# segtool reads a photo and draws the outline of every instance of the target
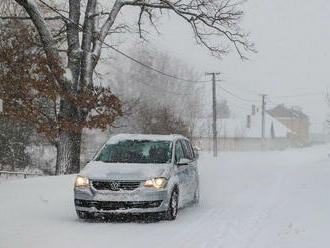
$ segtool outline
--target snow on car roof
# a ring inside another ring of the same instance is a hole
[[[112,136],[107,142],[107,144],[113,144],[123,140],[143,140],[162,141],[173,141],[180,138],[186,139],[184,136],[176,134],[164,135],[143,134],[142,134],[119,134]]]

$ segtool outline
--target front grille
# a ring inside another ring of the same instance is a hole
[[[75,199],[75,204],[76,206],[85,207],[94,207],[98,210],[123,210],[137,208],[143,208],[141,209],[150,208],[155,208],[160,206],[162,202],[161,200],[155,201],[93,201]]]
[[[141,182],[139,181],[96,181],[98,180],[94,181],[94,179],[91,183],[93,187],[97,190],[110,190],[114,191],[123,190],[130,191],[134,190],[140,186]]]

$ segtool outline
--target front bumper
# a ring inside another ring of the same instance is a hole
[[[159,189],[139,187],[135,190],[129,191],[121,190],[123,191],[115,191],[105,190],[100,191],[96,190],[91,187],[74,187],[74,200],[76,211],[84,211],[92,213],[107,214],[105,213],[114,214],[119,214],[130,213],[132,214],[162,212],[167,211],[170,198],[167,189]]]

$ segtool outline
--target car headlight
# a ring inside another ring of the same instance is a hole
[[[151,187],[158,188],[156,189],[162,188],[166,185],[167,179],[162,177],[160,177],[156,178],[147,180],[146,181],[144,185],[146,187]]]
[[[78,175],[76,178],[75,182],[75,186],[78,187],[82,187],[89,186],[89,180],[88,178],[81,175]]]

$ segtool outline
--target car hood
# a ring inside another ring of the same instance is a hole
[[[80,174],[86,176],[91,179],[120,180],[145,180],[157,177],[163,177],[168,178],[169,176],[171,167],[170,164],[146,164],[124,163],[106,163],[99,161],[92,161],[86,165],[86,167],[82,170]]]

